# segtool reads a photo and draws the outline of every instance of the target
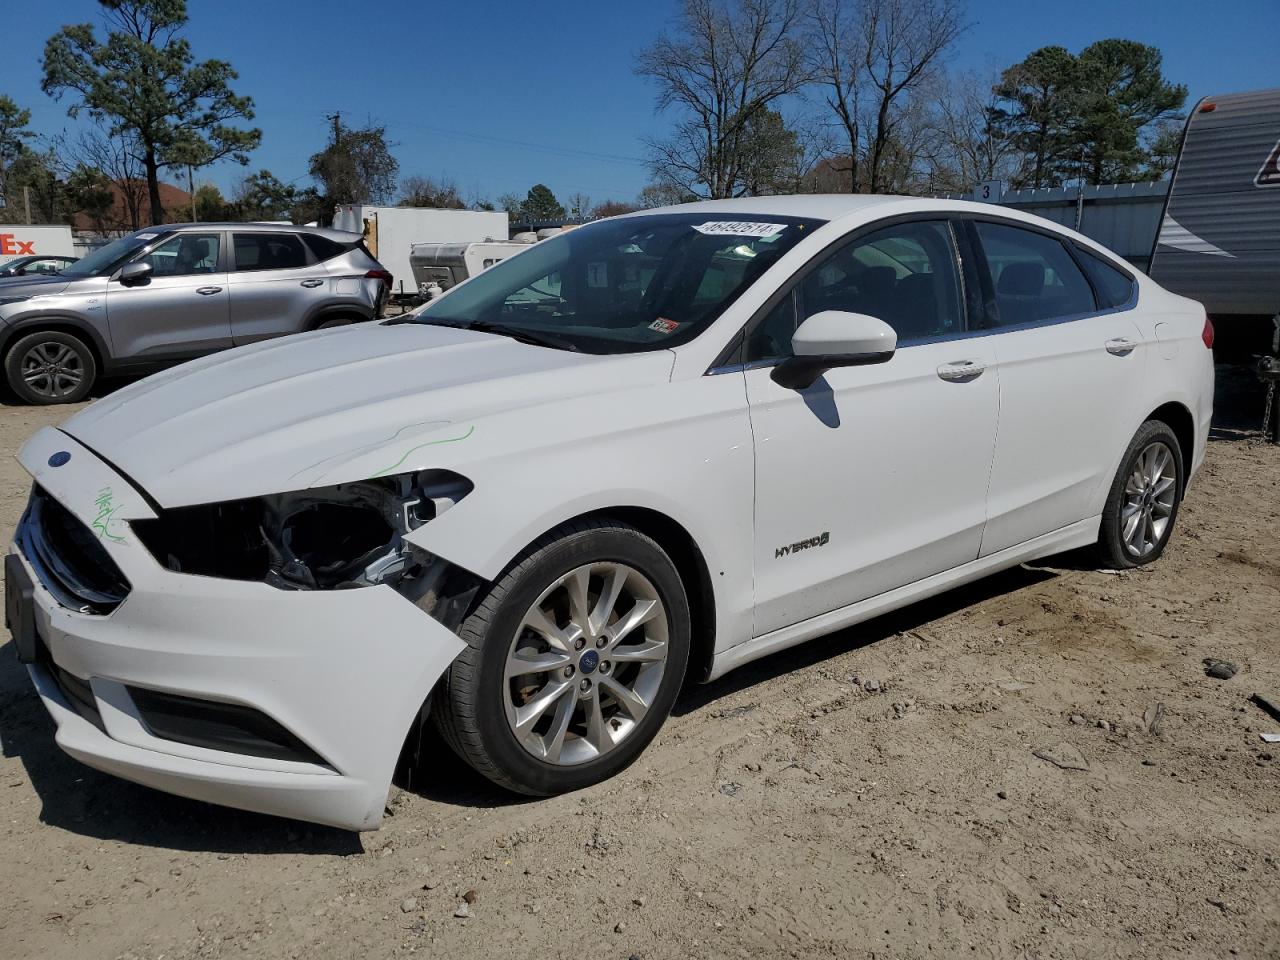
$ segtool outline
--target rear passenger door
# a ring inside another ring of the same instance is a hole
[[[315,259],[298,233],[246,231],[232,233],[233,260],[230,278],[230,302],[232,334],[236,345],[304,330],[312,314],[330,299],[328,272]]]
[[[1141,400],[1146,358],[1140,331],[1132,319],[1133,294],[1125,304],[1095,285],[1082,270],[1080,258],[1062,237],[1006,222],[965,220],[967,238],[977,251],[987,303],[982,322],[991,333],[1000,380],[1000,414],[988,501],[988,518],[982,541],[984,556],[1088,518],[1098,512],[1099,489],[1110,482],[1116,461],[1131,438],[1134,405]]]

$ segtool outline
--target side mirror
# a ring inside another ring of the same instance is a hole
[[[823,311],[809,317],[801,323],[792,338],[793,355],[774,368],[770,378],[786,389],[803,389],[809,387],[828,369],[882,363],[891,359],[897,347],[897,335],[893,328],[880,319],[864,314],[840,311]]]
[[[118,275],[119,282],[125,286],[141,285],[149,281],[153,268],[150,263],[141,261],[134,261],[123,266]]]

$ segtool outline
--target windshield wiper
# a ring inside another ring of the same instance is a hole
[[[475,331],[509,337],[519,342],[574,352],[581,352],[579,347],[571,341],[554,335],[501,324],[477,320],[469,323],[466,328]]]
[[[551,334],[481,320],[466,322],[462,322],[425,318],[411,313],[383,321],[383,325],[395,325],[409,323],[439,326],[454,329],[462,329],[508,337],[519,342],[573,352],[581,352],[581,348],[571,341]]]

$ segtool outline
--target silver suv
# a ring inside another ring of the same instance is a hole
[[[21,400],[36,404],[69,403],[85,398],[98,376],[140,374],[204,354],[266,338],[378,317],[393,278],[366,249],[359,235],[332,230],[271,224],[201,224],[154,226],[117,239],[52,276],[0,279],[0,352],[8,385]]]

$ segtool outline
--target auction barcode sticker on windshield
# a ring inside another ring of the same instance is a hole
[[[707,235],[720,235],[766,237],[774,236],[786,229],[786,225],[782,224],[746,221],[714,221],[692,226],[697,232]]]

